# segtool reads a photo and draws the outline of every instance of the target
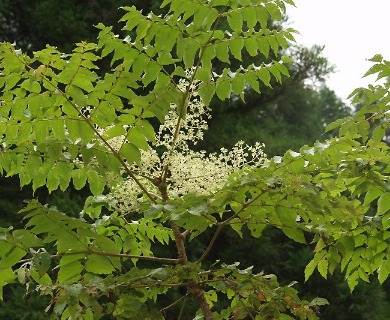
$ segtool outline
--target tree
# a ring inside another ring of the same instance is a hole
[[[360,91],[366,98],[365,106],[354,116],[340,120],[328,126],[328,131],[340,127],[339,136],[313,146],[304,146],[297,152],[289,151],[282,157],[266,158],[259,143],[249,147],[240,141],[229,151],[207,155],[203,152],[191,150],[187,145],[202,140],[212,96],[224,100],[234,94],[243,98],[247,85],[258,91],[260,82],[269,86],[272,77],[279,81],[288,74],[286,57],[265,64],[234,68],[231,60],[240,60],[244,51],[250,56],[276,54],[293,39],[294,29],[268,30],[268,19],[281,20],[290,1],[216,1],[165,0],[161,7],[168,7],[166,15],[143,14],[134,7],[127,7],[123,17],[125,37],[116,36],[109,28],[100,23],[98,43],[78,43],[71,54],[64,55],[52,47],[26,55],[9,43],[2,44],[0,51],[0,85],[2,89],[0,127],[2,138],[0,165],[5,175],[19,175],[21,186],[31,184],[34,189],[65,190],[72,184],[76,189],[89,188],[91,192],[80,217],[72,217],[32,199],[21,212],[26,228],[1,228],[0,287],[17,282],[52,298],[48,307],[57,317],[91,319],[112,316],[116,318],[152,319],[194,317],[207,319],[282,318],[316,319],[317,307],[327,302],[318,297],[310,302],[300,300],[293,284],[281,287],[274,276],[239,268],[239,263],[227,264],[208,260],[222,230],[259,238],[267,225],[274,226],[296,242],[313,245],[315,254],[305,271],[306,279],[317,269],[324,278],[340,265],[346,276],[349,287],[353,290],[359,278],[365,281],[376,271],[381,283],[388,277],[387,228],[390,205],[388,183],[389,147],[381,140],[385,136],[389,82]],[[388,63],[378,56],[373,59],[381,76],[389,72]],[[96,74],[99,64],[109,61],[112,69],[102,76]],[[219,74],[213,71],[213,67],[217,60],[226,64]],[[155,131],[156,119],[161,123]]]
[[[126,5],[129,1],[121,0],[86,0],[81,2],[73,0],[65,0],[60,2],[53,0],[32,0],[27,2],[22,0],[0,0],[0,41],[16,42],[18,46],[26,50],[39,50],[45,47],[47,43],[58,47],[60,51],[70,52],[73,47],[73,43],[81,41],[94,41],[97,34],[96,29],[92,26],[100,22],[110,25],[117,22],[120,17],[119,7]],[[148,12],[152,10],[156,12],[159,8],[160,1],[152,0],[154,1],[136,1],[135,6],[139,9]]]
[[[314,88],[306,87],[302,83],[293,85],[282,83],[281,87],[286,86],[282,94],[268,95],[269,101],[261,101],[252,93],[245,98],[249,106],[242,103],[232,103],[229,107],[225,107],[214,110],[213,116],[209,123],[210,128],[205,135],[205,140],[199,145],[209,151],[216,152],[220,147],[231,148],[237,139],[241,139],[251,144],[260,139],[267,142],[265,149],[266,153],[271,156],[283,154],[288,149],[298,149],[305,144],[311,144],[319,139],[324,140],[332,135],[332,131],[324,134],[325,126],[335,120],[351,114],[351,110],[330,90],[326,87]]]
[[[199,147],[211,152],[217,151],[222,147],[231,148],[236,140],[243,140],[251,144],[259,140],[266,141],[265,152],[270,156],[283,154],[287,149],[298,149],[305,144],[311,144],[319,139],[323,140],[331,136],[333,132],[323,133],[326,125],[340,118],[350,115],[352,110],[337,97],[334,92],[325,86],[324,80],[334,69],[322,55],[322,47],[315,46],[310,49],[290,45],[286,51],[291,55],[293,61],[289,66],[290,77],[281,84],[271,80],[271,87],[260,85],[261,95],[248,88],[245,92],[245,102],[233,96],[228,102],[219,102],[217,107],[213,108],[212,117],[209,122],[209,129]]]

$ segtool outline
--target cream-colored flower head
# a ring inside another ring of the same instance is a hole
[[[170,198],[179,197],[189,193],[204,195],[212,194],[222,187],[228,176],[236,170],[242,168],[246,165],[261,167],[267,159],[263,151],[263,144],[257,143],[253,146],[246,145],[243,141],[239,141],[231,150],[221,149],[220,153],[207,154],[203,151],[194,151],[189,149],[189,143],[194,144],[202,140],[204,131],[208,129],[207,120],[211,118],[210,110],[202,101],[197,91],[199,81],[192,81],[194,68],[186,72],[186,78],[179,79],[178,88],[183,92],[188,92],[188,104],[186,116],[179,120],[176,104],[172,104],[164,122],[160,127],[156,135],[156,139],[149,150],[141,152],[141,166],[134,165],[130,168],[139,177],[139,181],[143,184],[150,194],[159,197],[159,190],[152,180],[161,177],[163,170],[169,169],[166,182]],[[136,183],[131,179],[125,178],[113,187],[109,196],[121,214],[137,211],[140,201],[147,200]],[[110,139],[110,143],[123,143],[119,136],[114,139]],[[176,127],[180,121],[180,129],[175,137]],[[155,149],[164,150],[159,154]]]

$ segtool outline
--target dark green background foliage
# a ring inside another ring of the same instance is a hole
[[[317,140],[322,140],[330,136],[323,135],[325,125],[339,118],[349,115],[351,111],[322,81],[333,70],[322,54],[320,46],[311,49],[294,47],[295,63],[290,66],[292,76],[281,86],[273,82],[273,90],[265,86],[261,87],[262,95],[256,95],[250,90],[246,91],[245,106],[237,97],[233,97],[227,102],[214,102],[220,106],[213,109],[213,119],[209,122],[210,128],[199,147],[211,152],[234,145],[237,140],[243,140],[249,144],[259,141],[264,142],[268,155],[279,155],[290,149],[297,149],[305,144],[311,144]],[[257,270],[278,274],[280,283],[287,284],[295,280],[302,296],[308,300],[318,296],[327,298],[331,304],[321,310],[320,318],[332,320],[386,319],[390,313],[388,291],[386,286],[379,286],[374,280],[372,284],[360,284],[352,296],[340,273],[336,273],[326,281],[315,274],[308,282],[304,284],[303,269],[313,256],[310,250],[294,243],[276,229],[267,228],[262,237],[253,241],[240,242],[237,235],[230,232],[224,232],[220,247],[214,249],[228,264],[240,260],[242,268],[254,265]],[[97,30],[92,26],[102,21],[105,25],[114,25],[123,13],[116,8],[130,3],[124,0],[64,0],[60,1],[54,0],[0,0],[0,40],[15,42],[21,47],[30,51],[42,49],[47,43],[56,46],[61,50],[68,52],[72,51],[73,43],[96,38]],[[34,196],[63,210],[76,216],[81,209],[83,200],[88,194],[73,191],[49,195],[39,190],[35,195],[27,188],[20,189],[17,179],[3,179],[0,188],[0,226],[17,225],[16,212],[23,207],[23,200]],[[4,292],[5,302],[0,302],[0,319],[45,319],[46,315],[40,311],[47,300],[41,300],[34,295],[23,298],[24,292],[19,288],[9,288]],[[136,6],[146,12],[150,10],[158,10],[160,1],[133,1]],[[202,242],[193,242],[192,247],[202,247]]]

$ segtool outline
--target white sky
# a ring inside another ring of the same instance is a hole
[[[374,81],[372,77],[361,79],[365,72],[372,66],[371,62],[365,61],[378,53],[382,54],[386,60],[390,60],[390,0],[295,0],[296,8],[288,6],[287,14],[290,18],[290,26],[298,30],[301,34],[296,36],[297,42],[310,46],[314,44],[325,45],[323,53],[336,68],[337,72],[329,77],[327,84],[343,101],[357,87],[365,86]]]

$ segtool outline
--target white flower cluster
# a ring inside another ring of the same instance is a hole
[[[191,69],[186,71],[187,78],[183,78],[179,80],[178,87],[180,91],[187,95],[186,99],[187,107],[187,111],[185,116],[180,123],[180,130],[177,137],[173,138],[179,121],[179,116],[177,112],[178,106],[171,104],[169,112],[166,116],[164,122],[160,127],[159,131],[156,138],[156,146],[164,146],[168,149],[177,148],[185,148],[189,140],[194,144],[203,139],[203,133],[208,129],[207,120],[211,118],[210,109],[205,105],[203,103],[197,91],[200,81],[198,80],[191,80],[194,72],[196,71],[194,67]]]
[[[205,151],[196,152],[188,149],[181,153],[180,152],[174,153],[170,162],[170,169],[171,175],[168,180],[170,191],[176,195],[181,195],[193,192],[197,194],[209,194],[217,191],[224,183],[227,177],[236,170],[242,168],[246,165],[256,166],[258,167],[263,165],[266,159],[266,156],[263,151],[263,145],[258,143],[254,146],[245,145],[243,141],[239,141],[232,150],[222,149],[219,154],[215,153],[207,155]]]
[[[178,87],[183,92],[187,92],[188,98],[188,104],[186,116],[180,119],[177,110],[177,106],[173,104],[157,134],[155,143],[149,150],[141,152],[141,166],[133,165],[130,169],[136,173],[140,181],[152,196],[159,197],[159,190],[154,181],[162,177],[163,170],[169,169],[166,179],[168,192],[170,197],[176,197],[191,193],[202,195],[210,194],[222,187],[228,176],[236,170],[247,165],[260,167],[266,162],[266,156],[263,151],[263,144],[257,143],[253,146],[249,146],[240,141],[229,151],[223,148],[219,154],[215,153],[207,155],[205,151],[198,152],[188,149],[189,142],[194,144],[203,139],[203,132],[208,128],[207,121],[210,117],[210,111],[203,103],[197,92],[198,82],[192,80],[194,69],[190,69],[186,74],[187,78],[179,81]],[[125,178],[113,187],[109,197],[116,206],[116,210],[122,214],[137,211],[139,204],[145,197],[134,180]],[[157,147],[164,150],[161,155],[156,151]],[[175,137],[177,124],[180,123],[180,129]],[[110,140],[110,144],[116,141]]]

